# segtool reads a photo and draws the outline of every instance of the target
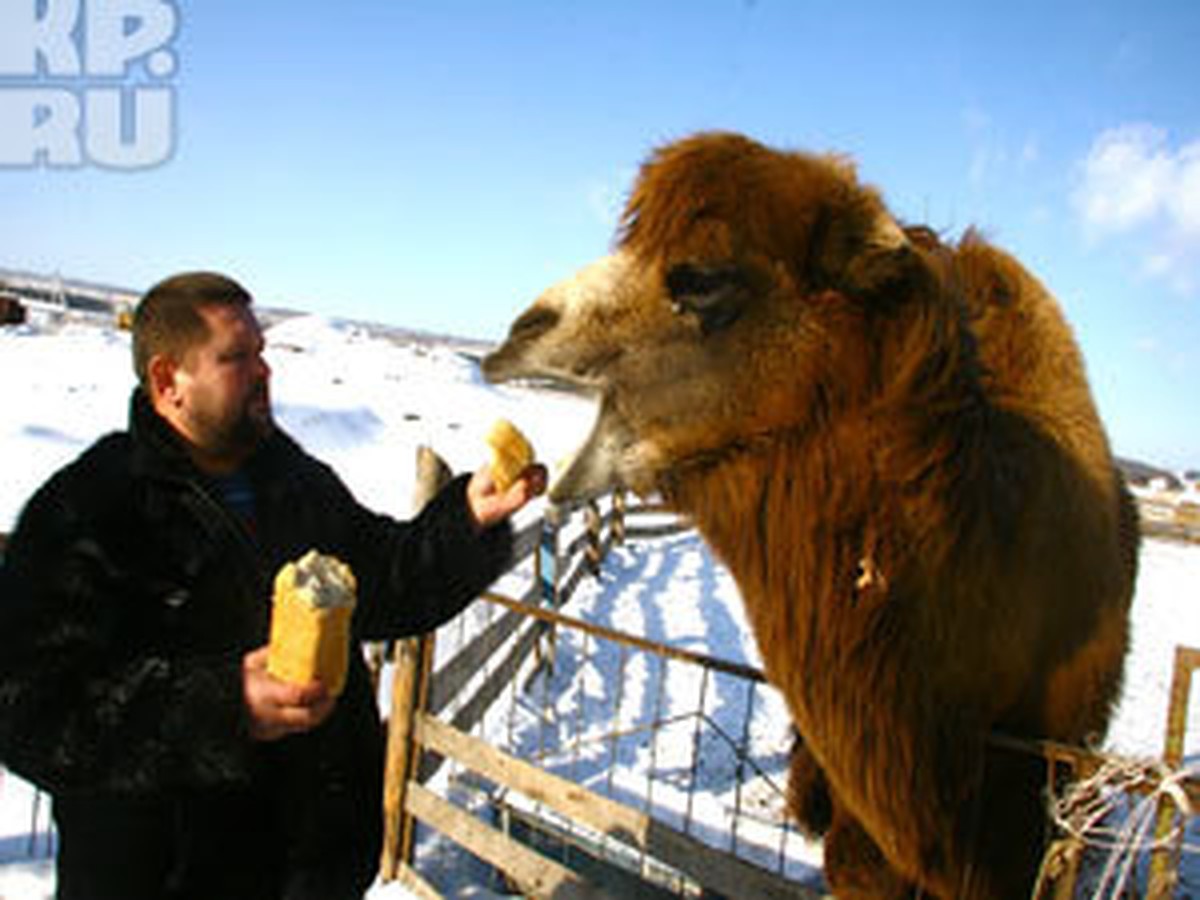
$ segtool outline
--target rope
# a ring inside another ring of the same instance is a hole
[[[1186,853],[1200,853],[1200,848],[1181,843],[1187,820],[1194,815],[1183,782],[1200,775],[1200,765],[1174,770],[1159,760],[1110,759],[1104,762],[1091,777],[1073,783],[1051,806],[1051,816],[1064,837],[1054,843],[1043,864],[1034,896],[1046,896],[1042,889],[1067,867],[1073,864],[1085,849],[1094,848],[1107,853],[1105,865],[1091,897],[1098,899],[1123,897],[1135,872],[1138,858],[1144,853],[1158,850],[1169,851],[1178,846]],[[1158,839],[1152,835],[1162,803],[1175,807],[1170,832]],[[1132,794],[1141,794],[1123,820],[1111,825]]]

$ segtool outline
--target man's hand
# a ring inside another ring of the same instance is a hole
[[[265,646],[247,654],[243,660],[243,690],[252,739],[263,741],[273,741],[288,735],[313,729],[327,718],[337,702],[320,682],[314,681],[304,685],[296,685],[278,680],[267,671],[268,648]]]
[[[526,468],[519,478],[504,492],[499,491],[492,477],[490,467],[485,465],[472,476],[467,489],[468,504],[475,523],[481,528],[487,528],[507,518],[545,491],[548,477],[546,467],[540,464],[533,464]]]

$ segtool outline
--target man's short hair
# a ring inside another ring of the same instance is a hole
[[[179,362],[189,349],[208,337],[208,325],[198,310],[213,306],[249,306],[252,302],[252,296],[237,282],[221,274],[210,272],[190,272],[172,276],[159,282],[146,292],[135,311],[132,330],[133,360],[135,372],[142,387],[149,390],[149,364],[152,357],[162,355]]]

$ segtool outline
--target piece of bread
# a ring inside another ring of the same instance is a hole
[[[534,460],[534,452],[528,441],[513,423],[505,419],[497,419],[485,439],[491,453],[489,465],[494,483],[500,492],[505,492]]]
[[[339,695],[344,687],[349,660],[350,622],[356,598],[356,580],[349,566],[334,557],[323,555],[312,549],[298,561],[286,563],[275,578],[267,671],[275,677],[292,683],[303,684],[315,679],[321,681],[333,696]]]

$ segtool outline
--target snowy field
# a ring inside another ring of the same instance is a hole
[[[483,435],[497,415],[512,418],[531,438],[543,459],[552,465],[573,450],[591,424],[591,404],[562,394],[485,385],[473,362],[452,345],[383,340],[363,329],[302,316],[268,330],[268,360],[274,372],[273,395],[278,420],[311,451],[331,463],[365,504],[399,516],[409,515],[416,446],[430,444],[457,469],[475,469],[485,458]],[[128,334],[79,322],[36,321],[20,328],[0,329],[0,448],[7,477],[0,482],[0,532],[10,531],[26,498],[53,472],[105,432],[124,427],[132,379]],[[695,538],[683,537],[624,549],[612,557],[603,580],[582,591],[572,614],[590,616],[605,625],[725,659],[756,664],[757,657],[732,580]],[[1129,756],[1160,755],[1175,644],[1200,645],[1200,547],[1150,540],[1144,545],[1134,618],[1133,644],[1123,700],[1107,741],[1108,748]],[[31,844],[34,793],[8,772],[0,779],[0,900],[50,897],[53,893],[53,868],[45,843]],[[1189,718],[1187,756],[1200,755],[1200,702],[1193,702]],[[630,670],[630,691],[645,690],[646,674]],[[373,890],[372,899],[405,896],[398,888]],[[42,824],[49,816],[44,801],[37,809]],[[670,597],[669,612],[656,601]]]

